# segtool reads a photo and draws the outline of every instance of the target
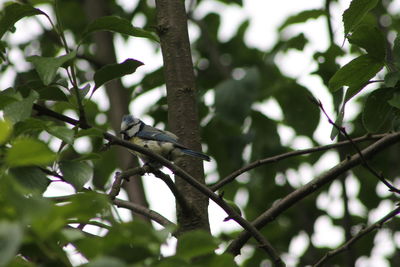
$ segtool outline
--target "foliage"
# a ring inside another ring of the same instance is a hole
[[[187,232],[180,237],[175,254],[167,257],[162,257],[161,246],[171,239],[175,230],[171,225],[156,231],[150,224],[137,220],[122,223],[110,193],[110,182],[120,165],[116,157],[118,149],[106,149],[103,133],[111,129],[111,115],[116,106],[103,110],[93,97],[113,81],[127,75],[136,75],[139,67],[146,64],[146,58],[133,59],[128,56],[118,63],[105,64],[96,60],[93,35],[100,31],[128,38],[143,38],[157,53],[160,41],[154,30],[156,24],[155,7],[148,1],[139,1],[134,10],[125,10],[115,1],[108,1],[107,12],[113,14],[89,21],[74,13],[85,9],[83,1],[25,1],[28,3],[9,2],[0,13],[0,77],[12,70],[16,75],[10,88],[0,88],[0,178],[0,266],[68,266],[82,264],[72,261],[74,255],[86,260],[90,266],[235,266],[234,255],[214,253],[218,247],[226,247],[238,234],[226,231],[216,238],[202,231]],[[200,20],[195,18],[202,0],[191,6],[189,18],[200,34],[192,43],[194,67],[196,71],[202,138],[216,164],[215,175],[221,180],[251,162],[296,151],[295,142],[302,139],[316,147],[323,145],[315,138],[318,125],[327,119],[309,90],[299,81],[282,73],[278,58],[292,51],[303,51],[311,45],[306,34],[291,34],[290,28],[317,19],[331,20],[330,11],[324,8],[303,11],[286,18],[278,29],[279,37],[270,50],[261,50],[246,44],[245,37],[251,23],[247,20],[240,24],[230,39],[221,42],[218,36],[221,26],[221,14],[210,12]],[[336,44],[328,22],[331,41],[325,51],[312,51],[316,70],[309,74],[318,77],[326,88],[319,88],[332,98],[337,117],[332,137],[338,136],[341,126],[353,138],[369,134],[387,134],[399,130],[400,98],[400,17],[389,12],[388,1],[353,0],[342,16],[346,45]],[[329,185],[318,187],[319,191],[296,202],[263,226],[261,232],[280,253],[295,259],[299,266],[314,264],[332,248],[321,245],[313,239],[317,234],[317,222],[324,218],[347,235],[356,235],[355,229],[378,219],[372,216],[381,205],[395,207],[396,192],[377,193],[384,185],[370,172],[359,166],[350,169],[351,175],[344,174]],[[234,179],[219,190],[221,197],[239,209],[247,220],[252,221],[280,200],[329,168],[332,164],[320,171],[321,159],[333,150],[322,149],[294,156],[289,156],[250,168],[241,179]],[[138,83],[123,88],[127,104],[141,105],[140,97],[154,92],[164,85],[162,67],[145,73]],[[391,184],[398,185],[399,145],[393,144],[366,164],[380,171]],[[329,260],[331,264],[342,266],[373,255],[378,232],[371,232],[348,251]],[[43,28],[39,36],[16,44],[9,39],[13,32],[23,31],[17,22],[25,20],[40,21]],[[243,257],[242,266],[257,266],[271,259],[252,241],[248,241],[251,252]],[[163,94],[146,112],[157,123],[166,123],[166,99]],[[47,197],[45,191],[58,183],[66,184],[72,194],[67,196]],[[394,248],[398,252],[395,236],[400,234],[393,224],[399,220],[393,215],[385,225]],[[278,119],[265,113],[260,106],[269,101],[275,103],[282,112],[282,118]],[[352,144],[335,150],[342,160],[356,153]],[[22,70],[10,54],[18,50],[30,67]],[[304,251],[293,256],[293,245],[299,236],[303,236]],[[389,252],[384,256],[388,264],[396,265],[399,261],[398,255]],[[294,137],[287,142],[280,138],[281,129],[291,129]],[[346,107],[356,102],[361,108],[347,117]],[[220,1],[219,5],[241,7],[242,1]],[[233,201],[243,196],[243,191],[249,197],[245,204],[237,205]],[[144,17],[144,27],[134,27],[130,22]],[[88,148],[83,153],[76,144],[83,140]],[[361,150],[373,142],[355,143]],[[54,12],[55,18],[44,12],[43,5]],[[342,212],[332,212],[332,207],[344,207]],[[381,25],[382,18],[390,19],[390,24]],[[211,104],[204,102],[211,94],[214,98]],[[352,211],[351,203],[363,207]],[[110,90],[107,97],[120,93]],[[347,61],[340,67],[337,62],[343,62],[343,55]],[[341,204],[331,206],[331,199]],[[337,1],[326,1],[329,6]],[[83,231],[90,226],[93,231]]]

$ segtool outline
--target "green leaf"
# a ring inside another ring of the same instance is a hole
[[[221,266],[239,266],[235,263],[234,258],[234,256],[229,254],[223,254],[219,255],[213,255],[212,260],[208,266],[216,266],[214,267]]]
[[[235,4],[241,6],[243,6],[242,0],[216,0],[223,3],[227,5],[230,5]]]
[[[272,120],[266,116],[262,113],[258,111],[253,110],[251,113],[251,123],[250,128],[248,133],[251,138],[249,143],[251,144],[251,150],[250,161],[254,161],[263,158],[283,153],[285,151],[282,146],[280,138],[278,134],[277,127],[277,122]],[[279,166],[275,164],[273,165],[269,165],[261,166],[253,171],[261,173],[269,177],[275,176],[276,169]],[[227,194],[226,196],[228,199],[229,197]],[[310,103],[308,105],[312,106]]]
[[[125,75],[130,74],[136,71],[136,69],[142,65],[143,65],[143,63],[139,61],[132,59],[128,59],[123,62],[118,64],[111,64],[107,65],[100,69],[95,72],[94,77],[95,85],[95,89],[99,88],[102,85],[107,82],[121,77]]]
[[[7,265],[17,254],[23,238],[23,231],[21,226],[17,223],[8,222],[9,221],[4,221],[0,221],[0,266],[9,266]]]
[[[52,135],[60,139],[66,143],[72,145],[74,141],[74,130],[68,128],[64,126],[51,126],[46,128],[46,131]]]
[[[189,267],[193,266],[194,261],[196,267],[204,266],[221,267],[231,267],[238,266],[235,262],[233,256],[228,254],[223,254],[219,255],[215,254],[209,254],[211,255],[202,256],[193,260],[193,263],[188,263],[187,260],[185,265],[160,265],[165,267],[174,266],[178,266]],[[259,266],[255,264],[251,265],[245,264],[242,266]],[[259,265],[262,266],[262,264]],[[159,267],[159,265],[156,266]]]
[[[306,44],[307,44],[308,40],[303,33],[300,33],[300,34],[288,40],[282,42],[285,44],[282,50],[285,51],[286,51],[289,49],[295,49],[301,51],[303,51]]]
[[[46,144],[38,140],[27,138],[21,138],[14,141],[11,148],[8,151],[6,155],[6,163],[12,167],[34,165],[45,165],[50,163],[54,160],[56,155],[48,148]]]
[[[400,79],[400,71],[396,71],[392,72],[388,72],[385,76],[384,81],[386,87],[395,87],[395,86],[398,82]]]
[[[314,132],[319,124],[320,112],[317,106],[310,104],[309,98],[310,92],[304,87],[292,81],[286,83],[282,81],[281,84],[282,84],[276,91],[274,95],[279,104],[284,112],[284,123],[293,128],[298,134],[307,136],[312,137]],[[305,117],[308,120],[304,120]]]
[[[369,24],[363,24],[356,28],[353,34],[348,37],[350,43],[354,44],[360,47],[365,49],[368,54],[373,57],[378,61],[383,61],[386,55],[385,38],[379,29]]]
[[[76,138],[80,137],[87,136],[103,137],[103,131],[99,130],[101,129],[93,128],[89,128],[91,129],[82,129],[76,134]]]
[[[29,166],[27,167],[12,168],[10,171],[14,178],[19,181],[21,185],[25,187],[34,191],[38,191],[39,193],[43,193],[47,188],[50,182],[45,173],[44,173],[38,168]]]
[[[4,109],[4,107],[14,102],[22,100],[22,98],[20,94],[16,93],[15,92],[13,88],[8,88],[0,92],[0,109]]]
[[[115,16],[105,16],[97,19],[90,24],[85,31],[83,35],[85,38],[89,34],[98,31],[108,31],[115,32],[132,36],[146,38],[154,41],[159,43],[159,40],[157,36],[151,32],[135,27],[127,20],[123,18]]]
[[[350,31],[351,32],[360,22],[361,22],[364,17],[370,10],[376,6],[379,1],[377,0],[352,0],[348,9],[344,11],[342,18],[343,19],[344,27],[344,33],[346,37]]]
[[[400,69],[400,35],[399,33],[394,41],[393,52],[393,57],[394,65],[398,68],[396,69]]]
[[[78,229],[73,228],[69,228],[67,229],[63,229],[61,230],[63,237],[67,242],[71,242],[71,243],[75,241],[79,240],[83,238],[85,238],[85,234],[81,231]]]
[[[34,101],[38,98],[38,93],[34,91],[31,91],[28,97],[20,101],[13,102],[4,107],[4,117],[14,124],[20,121],[22,121],[30,117]]]
[[[85,96],[89,93],[90,89],[91,88],[89,83],[84,86],[80,88],[79,89],[78,91],[81,99],[85,98]]]
[[[6,55],[5,57],[6,51],[8,46],[6,42],[0,40],[0,64],[6,61]]]
[[[128,267],[128,265],[124,263],[124,262],[117,258],[106,256],[101,256],[86,264],[85,263],[85,267],[107,267],[111,266],[116,267]]]
[[[193,231],[187,232],[181,235],[178,243],[177,250],[176,254],[183,258],[188,260],[196,257],[209,254],[214,252],[214,250],[218,247],[218,243],[217,239],[212,236],[208,233],[204,231],[200,230]]]
[[[60,169],[63,175],[63,178],[68,182],[72,184],[77,191],[80,191],[83,187],[85,183],[89,181],[92,177],[93,175],[93,171],[92,167],[88,165],[89,164],[83,162],[69,161],[64,161],[60,162]]]
[[[130,263],[137,263],[151,257],[156,258],[160,255],[160,246],[165,240],[160,240],[155,231],[150,225],[139,221],[133,221],[135,222],[114,224],[108,233],[103,237],[86,238],[76,243],[79,250],[86,258],[90,260],[98,257],[104,255],[112,256]],[[136,253],[132,253],[133,250]]]
[[[12,132],[12,130],[13,128],[11,123],[7,120],[0,120],[0,145],[4,144],[9,138]]]
[[[109,206],[109,201],[106,195],[99,193],[91,191],[85,191],[87,192],[75,194],[74,196],[69,199],[69,203],[65,205],[58,208],[58,212],[62,217],[67,218],[73,218],[78,220],[85,221],[89,220],[97,216],[106,210]]]
[[[388,101],[388,104],[395,108],[400,109],[400,93],[394,93],[392,98]]]
[[[188,267],[193,267],[193,264],[187,263],[189,262],[183,259],[178,256],[172,256],[170,257],[166,257],[155,263],[154,267],[169,267],[173,266]],[[221,267],[224,266],[230,266],[228,265],[221,265]],[[207,266],[211,266],[213,265],[209,265]]]
[[[160,67],[152,72],[147,74],[144,77],[140,82],[141,83],[137,85],[140,85],[142,89],[142,91],[136,93],[140,94],[147,91],[160,86],[163,84],[164,84],[163,69],[164,68]]]
[[[316,19],[321,16],[326,14],[325,10],[321,9],[314,9],[312,10],[306,10],[299,13],[295,15],[288,17],[284,23],[278,28],[278,31],[281,31],[290,25],[294,24],[301,23],[305,22],[310,19]]]
[[[390,125],[390,121],[393,117],[394,108],[387,102],[393,98],[394,88],[382,88],[376,90],[369,94],[367,98],[362,116],[362,121],[365,128],[369,133],[375,133],[381,130],[386,126]]]
[[[80,154],[82,155],[74,160],[78,161],[93,160],[98,160],[102,158],[102,156],[98,153],[90,153],[86,154]]]
[[[49,85],[54,79],[56,75],[57,71],[62,65],[76,57],[76,52],[74,51],[70,53],[59,57],[50,57],[32,56],[27,58],[27,61],[32,62],[38,74],[44,85]]]
[[[341,127],[343,122],[344,116],[344,111],[345,105],[343,105],[338,114],[338,116],[335,121],[335,125]],[[333,140],[334,140],[339,133],[339,131],[336,127],[332,125],[332,131],[331,129],[330,139]]]
[[[248,69],[246,75],[242,80],[226,80],[218,85],[215,90],[215,107],[216,113],[229,123],[238,124],[242,125],[243,121],[249,114],[251,110],[251,106],[257,95],[260,85],[260,74],[257,68]]]
[[[12,3],[12,4],[5,6],[3,13],[2,15],[1,13],[0,24],[0,39],[2,38],[6,31],[7,31],[12,28],[15,23],[21,19],[25,17],[36,15],[46,15],[40,10],[32,7],[31,5],[15,3]]]
[[[37,91],[39,94],[39,98],[44,100],[61,101],[68,101],[68,99],[64,92],[59,88],[54,86],[48,86],[37,89]]]
[[[353,96],[358,92],[366,85],[368,81],[376,75],[376,73],[380,71],[384,65],[384,63],[376,60],[368,55],[363,55],[354,59],[345,65],[335,73],[333,77],[329,81],[329,89],[333,92],[339,90],[343,86],[350,86],[352,94],[349,95],[347,100]]]
[[[46,129],[47,125],[46,126],[46,121],[44,121],[40,119],[32,118],[32,117],[23,121],[16,123],[14,127],[14,131],[16,136],[23,134],[33,134],[37,133]]]

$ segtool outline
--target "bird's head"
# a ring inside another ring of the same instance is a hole
[[[127,140],[134,136],[140,129],[142,122],[140,119],[136,118],[132,115],[128,114],[123,116],[121,124],[121,129],[120,134],[122,134],[124,140]]]

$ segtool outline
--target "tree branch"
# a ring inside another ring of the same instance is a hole
[[[314,267],[321,266],[329,259],[338,254],[346,250],[356,242],[356,241],[372,231],[376,229],[381,228],[383,224],[384,224],[400,213],[400,207],[398,207],[392,211],[375,223],[366,228],[362,229],[358,234],[353,237],[341,246],[334,250],[330,251],[321,258],[317,263],[313,265]]]
[[[136,204],[135,203],[126,201],[117,198],[112,201],[117,207],[120,207],[125,208],[149,218],[154,221],[165,227],[167,227],[171,226],[176,227],[176,225],[163,216],[156,212],[143,206]]]
[[[252,225],[259,229],[263,227],[272,221],[284,211],[291,207],[299,201],[317,190],[326,184],[334,180],[342,174],[354,167],[362,163],[361,157],[358,153],[343,161],[325,173],[314,179],[305,185],[299,188],[288,195],[262,214],[252,222]],[[361,151],[361,155],[365,158],[369,158],[375,155],[391,145],[392,145],[400,141],[400,132],[396,132],[387,135],[368,147]],[[243,231],[229,246],[227,250],[235,255],[239,254],[241,248],[251,236],[247,233]]]
[[[209,186],[211,190],[216,191],[225,185],[231,182],[235,179],[240,175],[250,170],[265,164],[273,163],[295,156],[313,153],[315,152],[324,151],[332,148],[336,148],[349,145],[352,143],[348,140],[333,144],[322,146],[306,149],[293,151],[285,153],[275,156],[255,161],[242,168],[237,170],[221,180],[213,185]],[[380,139],[388,134],[378,134],[376,135],[368,135],[361,137],[353,139],[353,142],[362,142]]]
[[[114,182],[112,186],[112,190],[111,190],[109,195],[111,199],[115,199],[119,192],[121,185],[122,179],[127,179],[134,175],[143,175],[146,173],[152,173],[158,178],[162,180],[168,187],[174,196],[176,200],[186,212],[192,212],[186,200],[181,193],[177,189],[173,181],[170,177],[159,170],[152,168],[148,165],[144,165],[143,167],[138,167],[122,172],[123,173],[116,172]]]
[[[170,177],[159,170],[155,169],[151,170],[151,172],[158,178],[162,180],[168,187],[181,207],[183,212],[188,213],[192,213],[196,210],[191,209],[190,205],[189,204],[183,195],[177,188],[171,177]]]

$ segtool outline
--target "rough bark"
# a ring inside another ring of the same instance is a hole
[[[168,114],[169,129],[179,136],[180,142],[192,149],[201,151],[195,82],[194,73],[187,27],[187,16],[183,0],[156,0],[157,28],[160,37],[162,52],[164,63],[164,73],[167,90]],[[208,211],[208,199],[203,194],[199,192],[183,180],[176,176],[176,185],[181,192],[185,192],[186,199],[193,210],[190,214],[182,212],[181,208],[177,204],[177,217],[181,233],[195,229],[203,229],[209,232]],[[204,183],[204,173],[202,161],[196,158],[191,157],[187,157],[178,164],[178,165],[198,180],[199,182]]]
[[[105,85],[107,95],[110,103],[110,107],[108,115],[109,120],[113,129],[117,132],[120,130],[120,125],[122,116],[129,113],[128,107],[130,100],[130,94],[123,86],[120,80],[114,80]],[[94,41],[96,45],[96,60],[103,65],[117,62],[116,58],[112,34],[108,32],[97,32],[93,34]],[[141,177],[131,177],[128,182],[123,185],[127,193],[130,201],[143,206],[148,207],[148,203],[146,199]],[[99,17],[109,15],[106,1],[102,0],[85,0],[85,9],[89,20],[92,21]],[[127,150],[123,148],[117,148],[117,157],[119,165],[123,169],[131,168],[137,166],[137,162]],[[148,218],[138,215],[141,218],[148,221]]]

